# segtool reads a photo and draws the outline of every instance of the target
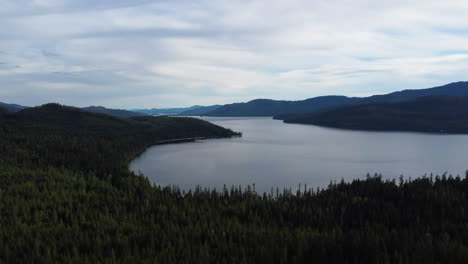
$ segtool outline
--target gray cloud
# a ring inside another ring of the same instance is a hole
[[[83,1],[61,0],[18,0],[0,5],[0,24],[5,30],[0,30],[0,100],[33,105],[54,101],[81,106],[92,104],[130,108],[180,106],[199,104],[226,103],[264,97],[282,99],[299,99],[326,94],[364,95],[408,88],[427,87],[464,79],[468,68],[468,36],[465,30],[468,26],[468,4],[454,0],[435,3],[419,0],[409,2],[401,0],[377,3],[370,0],[357,0],[352,3],[343,0],[319,1],[293,0],[289,1],[263,0],[245,1],[209,0],[187,1],[115,0]]]

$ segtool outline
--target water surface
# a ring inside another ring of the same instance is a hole
[[[381,173],[384,178],[397,178],[401,175],[412,178],[432,173],[443,174],[463,175],[468,167],[468,135],[442,135],[418,133],[386,132],[368,132],[332,129],[308,125],[286,124],[270,118],[204,118],[211,122],[243,133],[243,138],[203,140],[199,142],[153,146],[130,164],[131,170],[142,173],[155,183],[163,185],[177,185],[184,189],[189,189],[197,186],[222,188],[223,186],[255,184],[257,191],[270,193],[271,188],[297,188],[298,184],[325,187],[332,180],[365,178],[366,174]]]

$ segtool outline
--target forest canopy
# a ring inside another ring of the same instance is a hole
[[[128,171],[128,162],[147,147],[162,140],[192,137],[230,137],[238,134],[198,119],[161,117],[140,117],[125,119],[84,112],[74,108],[51,104],[14,113],[0,112],[0,263],[312,263],[468,263],[468,179],[446,175],[425,177],[413,180],[384,180],[378,175],[350,182],[331,183],[327,189],[318,189],[302,186],[295,192],[288,189],[259,194],[251,187],[226,187],[222,190],[197,189],[184,193],[177,188],[152,185],[143,175],[136,175]]]

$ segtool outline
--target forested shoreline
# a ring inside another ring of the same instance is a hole
[[[378,175],[350,182],[331,183],[328,188],[319,189],[303,186],[295,193],[288,190],[274,190],[270,193],[256,193],[254,187],[227,187],[222,190],[198,189],[184,193],[176,187],[153,186],[143,175],[136,175],[128,171],[128,162],[145,148],[160,141],[186,137],[230,137],[238,134],[201,120],[189,118],[145,117],[122,119],[84,112],[76,109],[51,104],[42,107],[27,109],[16,113],[0,112],[0,263],[265,263],[466,263],[468,259],[468,179],[446,175],[421,177],[413,180],[384,180]]]
[[[341,107],[315,113],[307,113],[292,115],[287,115],[282,117],[285,123],[310,124],[327,127],[356,130],[373,131],[400,131],[455,134],[468,134],[468,96],[439,96],[423,97],[408,101],[392,103],[372,103]]]

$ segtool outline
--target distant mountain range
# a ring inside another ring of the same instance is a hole
[[[346,106],[375,103],[383,103],[402,102],[422,97],[429,96],[445,95],[450,96],[463,96],[468,95],[468,82],[456,82],[447,85],[425,89],[409,90],[405,90],[382,95],[376,95],[368,97],[350,97],[334,95],[328,96],[323,96],[297,101],[285,101],[265,99],[258,99],[244,103],[238,103],[223,105],[201,106],[197,105],[185,108],[143,109],[124,110],[112,109],[96,106],[82,108],[82,110],[90,112],[105,114],[117,117],[130,117],[146,115],[168,115],[191,116],[223,116],[227,117],[244,116],[272,116],[277,119],[284,120],[297,120],[302,119],[308,114],[312,115],[318,112]],[[8,111],[17,112],[28,107],[19,105],[0,103],[0,107]]]
[[[148,115],[170,115],[191,116],[196,116],[203,115],[208,112],[212,111],[221,106],[219,105],[207,106],[203,106],[195,105],[194,106],[183,108],[163,108],[159,109],[155,108],[151,109],[132,109],[131,111],[142,113]]]
[[[80,108],[83,110],[88,112],[104,114],[116,117],[127,118],[139,116],[145,116],[146,114],[141,113],[127,110],[115,109],[109,109],[104,107],[98,106],[89,106],[91,107]]]
[[[264,99],[258,99],[243,103],[236,103],[224,105],[202,106],[194,106],[186,108],[148,109],[138,109],[132,110],[150,115],[171,115],[194,116],[218,116],[223,117],[256,116],[271,116],[283,120],[293,118],[295,114],[312,113],[343,106],[368,103],[389,102],[399,102],[425,96],[438,95],[450,95],[454,96],[463,95],[468,95],[468,82],[457,82],[446,85],[427,89],[405,90],[382,95],[376,95],[368,97],[350,97],[335,95],[323,96],[297,101],[291,101]]]
[[[451,96],[468,95],[468,82],[457,82],[434,88],[411,90],[406,90],[383,95],[376,95],[364,98],[340,96],[324,96],[298,101],[281,101],[265,99],[259,99],[244,103],[235,103],[222,106],[213,111],[205,113],[206,116],[273,116],[278,119],[282,120],[294,117],[294,114],[311,113],[324,110],[342,106],[358,104],[384,102],[399,102],[425,96],[436,95],[447,95]]]
[[[259,99],[244,103],[236,103],[222,106],[213,111],[205,113],[206,116],[274,116],[287,113],[299,113],[317,111],[325,108],[356,103],[360,98],[351,98],[343,96],[322,96],[300,101],[279,101],[267,99]]]
[[[381,131],[408,131],[448,133],[468,133],[468,96],[455,96],[434,95],[396,102],[389,102],[367,103],[356,105],[345,106],[325,111],[305,114],[299,114],[289,118],[283,122],[287,123],[312,124],[322,126],[347,129]]]

